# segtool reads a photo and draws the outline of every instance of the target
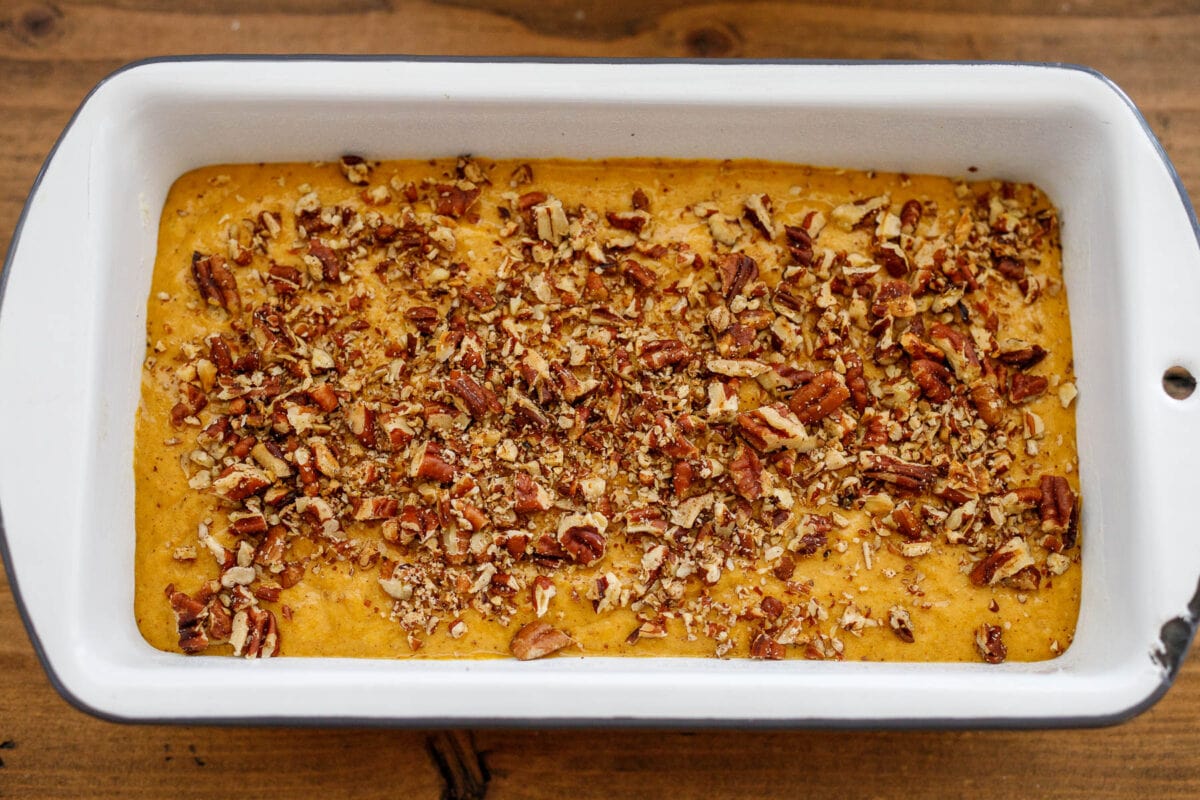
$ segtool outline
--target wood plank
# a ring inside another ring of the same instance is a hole
[[[829,796],[1002,798],[1039,796],[1113,798],[1145,793],[1171,799],[1200,795],[1200,655],[1192,652],[1172,692],[1148,714],[1116,728],[1083,731],[949,732],[409,731],[120,726],[90,718],[67,705],[52,689],[20,624],[5,576],[0,572],[0,797],[199,797],[281,794],[339,797],[563,797],[664,796],[686,798],[773,796],[818,792]],[[437,2],[262,0],[250,14],[236,0],[19,0],[0,9],[0,249],[6,249],[30,183],[75,106],[98,80],[125,61],[168,52],[326,52],[508,55],[991,59],[1079,62],[1101,69],[1126,89],[1143,110],[1191,190],[1200,190],[1200,6],[1187,0],[972,3],[961,0],[914,0],[901,10],[889,1],[697,3],[672,0],[586,4],[565,0],[448,0]]]

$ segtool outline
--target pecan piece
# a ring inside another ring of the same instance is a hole
[[[800,227],[789,226],[785,225],[784,229],[787,248],[792,257],[795,264],[802,266],[812,266],[814,254],[812,238],[806,230]]]
[[[624,212],[606,212],[606,219],[612,227],[638,234],[650,220],[650,215],[643,210]]]
[[[744,202],[744,216],[755,228],[761,232],[768,241],[774,239],[775,231],[772,221],[771,214],[773,209],[770,197],[766,193],[748,195]]]
[[[655,272],[637,261],[630,259],[621,262],[622,272],[629,281],[641,289],[651,289],[655,287],[657,282],[657,276]]]
[[[206,256],[197,251],[192,255],[192,272],[202,298],[210,305],[216,305],[236,315],[240,313],[241,305],[235,277],[226,265],[226,259],[219,255]]]
[[[243,613],[247,615],[247,632],[243,646],[238,646],[235,642],[237,631],[237,617],[234,618],[233,630],[230,636],[230,641],[235,644],[235,655],[243,655],[247,659],[272,657],[278,653],[278,626],[273,612],[255,608],[251,608],[244,612],[239,612],[239,617]]]
[[[917,311],[911,288],[905,281],[891,280],[882,283],[877,291],[870,311],[877,317],[891,316],[896,319],[913,317]]]
[[[1040,480],[1039,487],[1041,491],[1039,510],[1042,521],[1041,527],[1044,532],[1060,533],[1067,532],[1072,525],[1076,508],[1076,497],[1065,477],[1053,475],[1043,475]]]
[[[308,253],[320,262],[322,269],[322,276],[325,281],[332,283],[339,283],[341,278],[342,262],[340,255],[317,239],[313,238],[308,241]]]
[[[351,498],[352,518],[357,521],[369,521],[385,519],[396,517],[399,511],[399,503],[395,498],[380,496]]]
[[[604,557],[606,546],[606,540],[604,533],[607,527],[607,519],[601,514],[591,512],[586,514],[568,514],[561,519],[558,528],[558,540],[572,560],[584,566],[592,564]]]
[[[971,399],[981,419],[990,427],[995,428],[1003,422],[1005,407],[1004,399],[988,381],[980,380],[971,386],[969,393]]]
[[[431,334],[436,328],[440,319],[440,315],[437,309],[427,306],[415,306],[405,310],[405,317],[416,327],[418,331],[424,334]]]
[[[942,351],[957,377],[963,382],[970,383],[978,379],[981,375],[980,363],[973,344],[964,334],[939,322],[934,322],[930,327],[930,337],[935,345]]]
[[[933,403],[943,403],[950,399],[952,392],[951,386],[952,375],[947,368],[936,362],[925,359],[919,359],[912,362],[911,369],[915,381],[921,389],[923,395]]]
[[[541,658],[556,652],[572,644],[573,640],[565,633],[542,621],[534,621],[523,626],[510,643],[510,651],[518,659],[523,661]]]
[[[892,242],[884,242],[877,247],[874,253],[875,260],[884,267],[890,276],[897,278],[905,276],[910,270],[907,257],[903,250],[896,244]]]
[[[1027,545],[1021,537],[1012,537],[998,549],[976,564],[969,575],[971,582],[977,586],[993,585],[1000,581],[1014,576],[1034,564]]]
[[[463,216],[480,195],[481,191],[478,187],[464,189],[452,184],[437,184],[435,187],[434,210],[436,214],[459,218]]]
[[[528,514],[548,510],[551,505],[551,499],[546,489],[536,482],[526,472],[517,472],[515,476],[514,491],[515,500],[514,511],[519,514]]]
[[[915,639],[912,620],[908,612],[900,606],[894,606],[889,609],[888,616],[888,624],[893,633],[902,641],[906,643],[913,643]]]
[[[920,222],[923,210],[922,204],[917,199],[910,199],[903,204],[899,215],[901,226],[901,231],[906,234],[910,235],[914,234]]]
[[[716,264],[720,278],[722,294],[727,301],[740,294],[748,283],[756,279],[759,273],[758,266],[754,259],[744,254],[738,253],[723,255]]]
[[[352,433],[364,447],[371,449],[375,448],[377,444],[375,426],[376,412],[363,402],[357,402],[350,406],[346,414],[347,425]]]
[[[362,186],[369,184],[369,176],[372,165],[360,156],[349,154],[342,156],[339,160],[339,165],[344,176],[351,184]]]
[[[463,289],[461,293],[464,299],[474,307],[477,311],[486,312],[496,307],[496,300],[490,291],[481,287],[468,287]]]
[[[208,400],[201,390],[188,382],[182,385],[183,399],[173,407],[170,413],[172,425],[180,428],[188,417],[193,417],[207,406]]]
[[[842,377],[832,370],[825,370],[793,394],[788,404],[791,409],[803,423],[813,423],[825,418],[838,409],[851,395]]]
[[[764,493],[764,479],[762,462],[752,449],[739,445],[732,460],[729,465],[729,470],[737,494],[748,501],[758,500]]]
[[[480,419],[489,413],[501,413],[503,408],[494,392],[489,388],[478,383],[469,375],[457,370],[452,370],[446,384],[447,390],[462,400],[467,411],[473,418]]]
[[[909,462],[890,456],[872,453],[861,453],[860,458],[860,466],[863,476],[893,484],[901,488],[917,491],[922,491],[929,488],[937,476],[937,469],[931,466]]]
[[[660,339],[648,342],[642,346],[640,357],[641,362],[647,369],[656,370],[669,366],[683,364],[693,359],[693,351],[679,339]]]
[[[215,493],[224,498],[233,502],[240,502],[271,485],[273,481],[272,477],[262,470],[243,463],[236,463],[226,468],[212,483],[212,487]]]
[[[1043,376],[1032,376],[1018,372],[1013,375],[1009,395],[1010,400],[1014,405],[1038,396],[1045,392],[1048,387],[1048,379]]]
[[[755,659],[772,660],[780,660],[784,658],[785,650],[783,646],[764,632],[760,632],[755,636],[750,645],[750,656]]]
[[[1022,370],[1031,368],[1042,361],[1047,354],[1046,350],[1040,346],[1015,339],[1010,339],[1000,343],[996,357],[998,361]]]
[[[419,445],[416,449],[409,473],[411,477],[445,483],[453,482],[456,472],[454,467],[446,461],[442,455],[442,447],[436,442],[431,440]]]
[[[1026,272],[1024,264],[1014,257],[1008,256],[995,257],[993,264],[994,269],[1007,279],[1013,281],[1021,281],[1025,276]]]
[[[307,392],[310,398],[320,407],[322,411],[331,412],[337,408],[339,404],[339,400],[332,386],[327,383],[322,383],[311,387]]]
[[[847,352],[841,357],[846,367],[845,381],[847,387],[850,392],[852,405],[857,412],[862,413],[866,408],[870,399],[869,389],[864,373],[863,361],[856,352]]]
[[[983,623],[975,632],[975,643],[984,661],[990,664],[997,664],[1003,662],[1007,655],[1007,649],[1002,640],[1002,629],[998,626]]]
[[[816,439],[808,434],[798,417],[791,413],[783,403],[760,407],[748,413],[739,414],[736,421],[744,438],[760,452],[769,452],[783,448],[805,452],[813,449],[817,443]]]

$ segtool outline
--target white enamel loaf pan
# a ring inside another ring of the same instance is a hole
[[[222,59],[157,60],[120,70],[90,94],[49,157],[19,223],[5,270],[0,325],[0,494],[5,564],[30,634],[53,681],[68,700],[97,715],[124,720],[436,724],[1065,725],[1118,721],[1148,707],[1169,686],[1194,632],[1200,571],[1200,397],[1176,400],[1164,392],[1164,373],[1173,367],[1200,370],[1200,258],[1194,214],[1163,151],[1130,101],[1102,76],[1084,69],[1044,65],[761,63],[534,63],[400,59]],[[493,157],[610,156],[740,157],[1038,182],[1060,206],[1078,379],[1084,591],[1076,641],[1060,659],[1036,664],[894,664],[573,658],[528,663],[281,658],[262,662],[188,657],[155,651],[139,635],[133,618],[134,486],[130,456],[159,209],[176,176],[211,163],[327,159],[349,152],[391,158],[477,153]]]

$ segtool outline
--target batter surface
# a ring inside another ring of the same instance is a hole
[[[162,650],[247,656],[483,657],[597,654],[932,661],[1049,659],[1072,640],[1081,595],[1071,346],[1055,209],[1036,187],[742,161],[370,161],[348,156],[335,163],[213,166],[184,174],[171,189],[163,212],[148,312],[147,348],[136,436],[137,519],[136,620],[147,641]]]

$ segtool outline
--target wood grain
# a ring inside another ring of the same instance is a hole
[[[0,797],[180,797],[268,796],[505,798],[651,796],[710,798],[797,795],[884,797],[1196,797],[1200,792],[1200,657],[1189,657],[1174,688],[1156,708],[1126,725],[1104,730],[1021,732],[808,732],[404,731],[118,726],[91,718],[67,705],[50,687],[22,628],[5,578],[0,575]],[[902,9],[884,0],[819,3],[689,3],[684,0],[590,3],[561,0],[452,0],[412,3],[384,0],[263,0],[250,9],[237,0],[92,0],[29,2],[0,2],[0,248],[5,250],[36,171],[72,112],[95,82],[124,62],[153,55],[210,52],[408,53],[500,55],[989,59],[1080,62],[1098,68],[1118,82],[1141,107],[1191,190],[1200,192],[1200,4],[1178,0],[974,3],[963,0],[915,0]]]

